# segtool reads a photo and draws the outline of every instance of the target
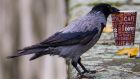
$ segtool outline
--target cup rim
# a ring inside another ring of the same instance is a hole
[[[130,12],[138,12],[135,10],[123,10],[118,12],[125,12],[123,13],[127,12],[125,13]]]

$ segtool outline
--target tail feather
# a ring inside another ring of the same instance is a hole
[[[50,51],[54,49],[49,48],[47,49],[46,49],[40,52],[36,53],[35,52],[35,56],[34,54],[30,59],[30,61],[38,58],[44,55],[49,54],[51,55],[55,53],[52,52]]]
[[[39,53],[38,53],[34,55],[30,58],[30,62],[31,61],[40,57],[44,55],[45,54]]]
[[[39,43],[39,44],[34,45],[27,47],[26,47],[22,49],[17,51],[18,53],[12,56],[8,56],[7,58],[14,58],[25,55],[32,54],[36,54],[34,56],[29,59],[32,60],[33,60],[41,56],[48,54],[52,54],[54,53],[50,53],[55,49],[48,46],[50,45],[43,44],[43,45]]]
[[[18,53],[12,56],[8,56],[7,58],[14,58],[25,55],[36,53],[42,52],[46,49],[33,49],[29,50],[24,50],[18,51]]]
[[[15,55],[10,56],[6,57],[9,59],[10,58],[15,58],[21,56],[25,54],[24,51],[17,51],[19,52]]]
[[[33,46],[26,47],[20,50],[28,50],[35,49],[44,48],[42,49],[47,48],[50,46],[48,45],[37,44],[35,45],[31,45]]]

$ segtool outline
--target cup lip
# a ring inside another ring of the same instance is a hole
[[[118,12],[125,12],[123,13],[132,12],[138,12],[135,10],[122,10]]]

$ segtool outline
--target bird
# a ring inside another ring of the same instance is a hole
[[[104,3],[100,3],[98,4],[97,4],[86,14],[85,15],[78,18],[74,20],[65,27],[60,30],[57,32],[53,34],[53,35],[42,41],[33,45],[25,47],[22,49],[17,50],[17,54],[10,56],[7,57],[10,58],[14,58],[25,55],[33,54],[33,56],[29,59],[32,60],[33,60],[45,55],[57,55],[65,59],[69,59],[73,67],[77,70],[78,74],[82,75],[87,72],[91,72],[85,68],[85,67],[81,62],[81,55],[87,51],[96,44],[100,37],[106,24],[108,16],[111,14],[119,11],[120,10],[116,8],[111,6],[110,4]],[[79,66],[81,67],[83,71],[83,73],[79,68]],[[76,65],[80,65],[78,66]]]

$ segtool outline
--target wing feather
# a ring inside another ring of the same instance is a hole
[[[53,34],[55,35],[42,42],[39,44],[46,45],[50,45],[51,47],[60,46],[70,45],[79,44],[86,44],[92,40],[92,39],[98,32],[99,31],[98,28],[95,28],[91,31],[82,32],[68,33],[61,33]]]

